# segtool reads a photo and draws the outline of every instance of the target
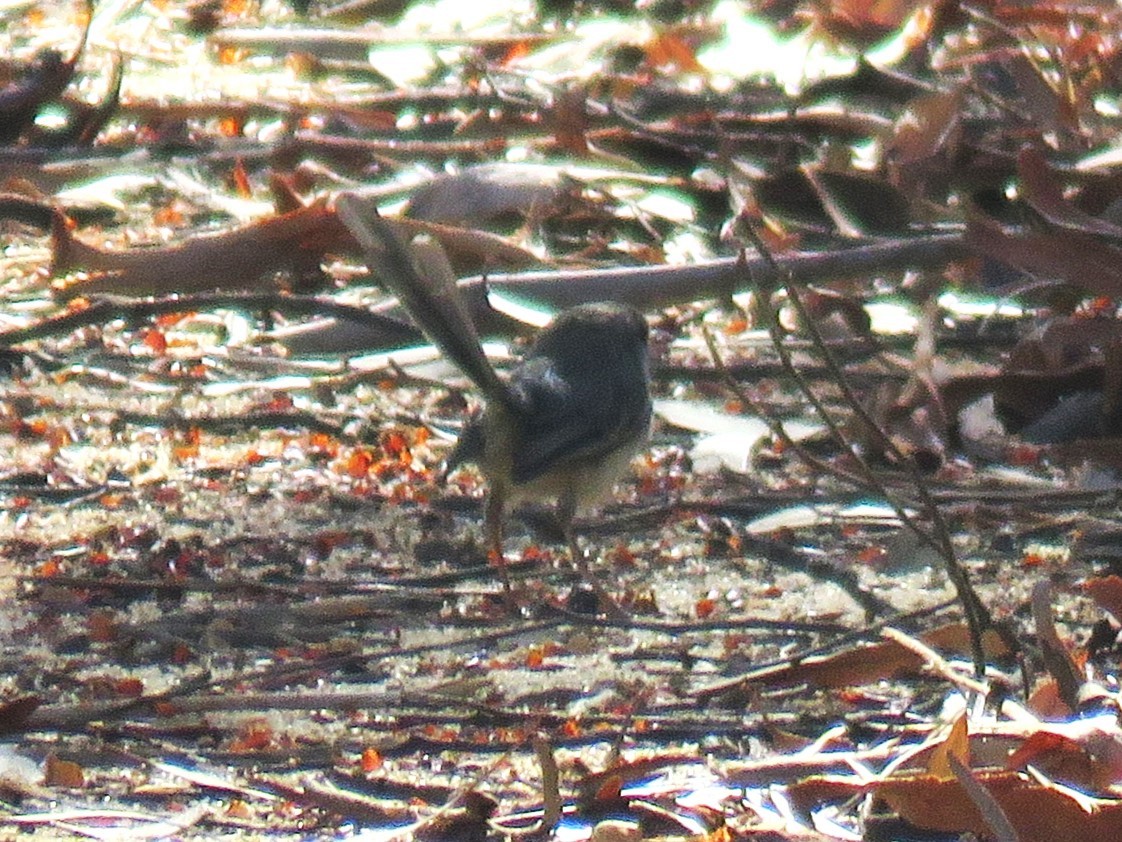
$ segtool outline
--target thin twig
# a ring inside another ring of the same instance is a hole
[[[71,332],[79,328],[103,324],[118,319],[134,322],[155,316],[220,308],[243,310],[268,310],[293,315],[327,315],[361,324],[374,330],[382,331],[400,341],[421,341],[421,334],[409,324],[372,311],[365,306],[345,304],[328,297],[292,295],[277,292],[261,293],[219,293],[176,295],[153,299],[140,299],[108,294],[91,297],[89,306],[44,319],[24,327],[0,331],[0,348]]]
[[[784,658],[757,664],[749,671],[737,676],[719,681],[693,691],[690,695],[702,702],[721,696],[783,668],[814,658],[824,657],[837,652],[846,651],[857,643],[870,640],[885,628],[902,625],[906,622],[937,614],[953,605],[955,601],[948,601],[916,611],[897,614],[880,622],[835,638],[823,645],[795,652]]]
[[[807,466],[816,471],[834,476],[839,479],[862,488],[871,490],[875,487],[861,476],[833,465],[815,456],[787,432],[782,421],[773,415],[765,404],[754,397],[742,387],[725,363],[708,327],[704,327],[702,332],[716,371],[721,374],[725,384],[737,399],[748,406],[767,426],[771,432],[786,449],[792,452]]]
[[[921,528],[877,476],[874,470],[852,445],[785,352],[778,316],[767,294],[759,296],[776,349],[784,366],[840,444],[850,452],[868,481],[879,487],[884,498],[906,526],[924,541],[938,550],[944,561],[945,568],[962,604],[970,632],[975,670],[979,676],[984,674],[985,658],[982,636],[985,629],[993,626],[992,619],[971,585],[968,575],[956,557],[949,530],[936,503],[929,493],[925,480],[866,409],[860,398],[853,390],[835,356],[826,345],[813,317],[807,310],[801,297],[799,285],[792,271],[783,271],[753,226],[745,225],[747,230],[762,258],[776,276],[784,279],[788,294],[825,364],[836,373],[836,380],[853,412],[878,436],[884,446],[908,471],[934,531]]]

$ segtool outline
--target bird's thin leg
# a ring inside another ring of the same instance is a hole
[[[557,512],[569,551],[571,561],[581,580],[589,586],[608,615],[617,620],[625,620],[629,617],[604,588],[590,569],[585,554],[581,548],[573,526],[576,510],[575,493],[571,489],[559,497]]]
[[[485,536],[488,554],[488,561],[496,566],[502,583],[504,600],[512,611],[518,613],[519,609],[513,595],[512,587],[503,552],[503,520],[505,505],[505,495],[500,487],[494,487],[490,490],[485,503],[484,522]]]

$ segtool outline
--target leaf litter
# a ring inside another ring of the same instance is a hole
[[[334,837],[446,839],[883,839],[904,834],[1018,840],[1118,837],[1117,580],[1117,180],[1110,68],[1120,49],[1113,5],[608,3],[222,3],[11,4],[2,11],[0,406],[1,823],[35,837]],[[511,616],[480,536],[482,479],[467,471],[444,476],[439,465],[476,398],[432,354],[368,271],[332,204],[340,190],[364,197],[408,238],[429,237],[446,253],[480,331],[515,353],[543,312],[597,297],[626,299],[649,314],[660,416],[653,441],[607,506],[577,524],[597,577],[627,614],[603,618],[573,575],[548,512],[521,511],[505,548],[524,610]],[[891,331],[871,316],[896,307]]]

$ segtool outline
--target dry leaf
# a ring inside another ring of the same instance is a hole
[[[84,773],[81,766],[74,762],[60,759],[52,752],[46,759],[44,781],[45,785],[75,788],[79,788],[85,785]]]
[[[961,764],[969,768],[970,762],[970,749],[967,717],[964,711],[958,717],[953,724],[946,738],[936,746],[928,761],[927,771],[943,780],[954,779],[954,775],[949,762],[949,757],[953,757],[959,760]]]
[[[1060,840],[1105,840],[1122,839],[1122,803],[1100,801],[1090,813],[1072,796],[1057,788],[1045,786],[1012,772],[975,770],[975,776],[994,798],[1011,821],[1021,842],[1056,842]],[[908,822],[923,829],[952,833],[973,833],[983,838],[989,838],[990,827],[957,781],[941,779],[929,774],[895,776],[876,785],[875,792]]]

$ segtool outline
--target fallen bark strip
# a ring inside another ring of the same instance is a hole
[[[441,160],[451,157],[476,155],[482,160],[502,155],[510,144],[507,137],[494,137],[479,139],[424,140],[409,138],[362,138],[327,134],[319,131],[299,130],[294,133],[294,143],[299,150],[310,153],[328,155],[397,156],[404,160],[415,158],[436,158]],[[543,142],[550,140],[543,137]]]
[[[26,720],[24,731],[45,730],[75,730],[88,732],[91,723],[108,721],[150,709],[154,705],[163,703],[181,693],[195,693],[203,690],[211,684],[211,674],[204,670],[185,675],[172,685],[160,691],[127,699],[69,704],[62,703],[40,706]]]
[[[332,790],[307,782],[299,787],[273,777],[258,775],[251,780],[255,786],[267,788],[272,794],[294,804],[321,809],[332,815],[360,823],[382,826],[389,825],[402,825],[404,819],[412,818],[412,813],[404,808],[387,807],[354,791]]]
[[[213,32],[208,39],[217,47],[233,47],[283,55],[295,52],[366,61],[371,48],[382,46],[389,47],[427,45],[433,47],[500,47],[523,43],[542,44],[558,41],[570,36],[546,32],[515,32],[492,35],[449,32],[445,34],[433,33],[403,35],[383,27],[362,29],[353,31],[319,28],[238,28],[230,27]]]
[[[96,499],[109,491],[110,486],[106,485],[86,486],[49,486],[45,484],[11,483],[0,481],[0,495],[7,497],[18,497],[45,501],[53,503],[72,505],[85,499]]]
[[[645,311],[710,298],[721,298],[746,289],[745,278],[764,279],[775,277],[764,258],[750,258],[745,265],[736,256],[695,264],[627,267],[606,269],[528,271],[516,273],[481,275],[459,280],[459,290],[481,334],[490,336],[515,334],[518,323],[513,318],[496,310],[489,301],[489,291],[505,294],[514,299],[555,310],[590,301],[613,300],[629,303]],[[776,258],[780,271],[792,273],[804,283],[820,283],[855,275],[867,275],[913,268],[934,268],[970,256],[961,230],[886,241],[825,252],[802,253]],[[297,333],[280,340],[291,353],[311,353],[318,347],[317,334],[330,335],[334,328],[329,320],[316,330]],[[336,353],[381,349],[381,337],[357,327],[347,338],[348,346],[333,345]],[[374,307],[372,312],[400,312],[395,300]]]
[[[759,280],[773,278],[776,274],[763,257],[749,258],[744,264],[736,256],[702,263],[680,266],[649,266],[569,271],[529,272],[492,275],[462,280],[460,286],[470,292],[480,286],[561,308],[599,299],[609,298],[648,309],[745,291],[744,278]],[[805,284],[912,268],[933,268],[970,256],[961,231],[928,234],[827,251],[777,256],[778,271],[784,276],[792,274]]]
[[[16,194],[0,194],[0,218],[13,218],[51,232],[53,276],[78,269],[91,273],[91,277],[56,288],[56,294],[62,299],[105,293],[126,293],[136,295],[194,292],[218,288],[256,288],[262,275],[317,265],[325,251],[354,247],[349,234],[330,209],[321,203],[268,218],[219,234],[196,236],[168,247],[107,250],[84,243],[71,232],[66,214],[51,204]]]

